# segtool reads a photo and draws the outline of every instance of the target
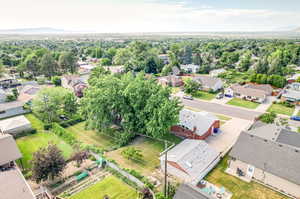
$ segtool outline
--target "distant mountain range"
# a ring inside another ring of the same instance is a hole
[[[13,29],[0,29],[0,34],[58,34],[65,33],[69,33],[72,31],[66,31],[62,29],[58,29],[47,27],[40,27],[38,28],[31,28]]]

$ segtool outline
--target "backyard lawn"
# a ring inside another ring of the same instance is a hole
[[[236,98],[235,98],[231,99],[231,100],[227,102],[227,104],[241,107],[250,109],[254,109],[258,107],[259,105],[259,103],[254,103],[256,102],[247,101],[242,99]]]
[[[43,122],[38,119],[38,117],[37,119],[35,115],[31,114],[26,114],[25,116],[30,122],[33,128],[37,130],[38,131],[44,130],[43,123]]]
[[[134,199],[138,197],[138,193],[132,188],[115,177],[114,176],[110,176],[108,177],[107,177],[101,181],[89,187],[74,195],[69,198],[72,199],[103,199],[106,194],[110,199]]]
[[[65,158],[69,158],[72,155],[73,151],[72,147],[57,136],[54,133],[50,132],[38,132],[38,133],[19,138],[16,141],[19,148],[23,156],[22,161],[24,168],[29,168],[31,167],[30,162],[32,158],[33,153],[37,151],[39,149],[43,147],[45,147],[50,143],[56,144],[60,150],[62,150]]]
[[[141,137],[137,137],[132,143],[127,146],[119,148],[118,150],[112,151],[105,154],[105,156],[116,161],[121,167],[136,170],[146,176],[151,174],[160,164],[159,155],[164,149],[164,143],[148,138]],[[125,158],[121,155],[121,152],[128,147],[133,147],[137,149],[141,150],[141,154],[143,155],[142,161],[136,162],[138,161],[129,160]],[[162,139],[165,139],[177,144],[182,140],[174,135],[170,135]]]
[[[206,180],[220,187],[224,187],[233,194],[232,199],[283,199],[287,199],[289,198],[285,196],[266,187],[260,184],[253,182],[248,183],[241,180],[224,172],[227,167],[227,164],[228,156],[226,156],[213,171],[209,173],[209,174],[206,178]]]
[[[277,114],[281,114],[291,116],[294,112],[294,108],[283,106],[285,105],[279,104],[272,104],[267,111],[269,112],[273,112]]]
[[[216,94],[211,93],[203,91],[197,91],[194,95],[193,93],[193,97],[200,99],[209,101],[215,98],[216,96]]]
[[[114,139],[108,136],[97,132],[93,130],[86,130],[85,127],[85,122],[81,122],[73,126],[68,127],[67,130],[74,133],[75,137],[80,141],[86,144],[90,144],[105,149],[107,149],[113,146],[114,144]]]

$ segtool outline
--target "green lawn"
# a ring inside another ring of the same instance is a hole
[[[268,108],[267,112],[273,112],[277,114],[281,114],[291,116],[294,112],[294,108],[287,107],[281,104],[273,104]]]
[[[159,158],[159,154],[164,150],[164,143],[159,141],[154,140],[149,138],[138,137],[130,144],[128,146],[122,147],[117,150],[109,152],[105,154],[109,159],[113,159],[114,160],[122,167],[136,170],[141,173],[145,176],[150,175],[160,164]],[[121,155],[121,152],[128,147],[133,147],[140,150],[143,156],[142,161],[135,161],[129,160],[125,158]],[[177,144],[182,141],[181,139],[171,134],[169,135],[164,137],[163,139],[168,140],[172,142]]]
[[[25,116],[30,122],[33,128],[39,130],[37,131],[42,130],[43,130],[43,125],[44,127],[42,120],[41,122],[38,118],[37,119],[35,115],[31,114],[26,114]]]
[[[93,130],[86,130],[85,127],[85,122],[81,122],[73,126],[68,127],[67,130],[70,130],[68,131],[73,132],[76,138],[84,143],[94,145],[101,148],[106,149],[107,149],[115,145],[114,140],[113,138],[101,133],[99,133]]]
[[[259,103],[255,103],[255,102],[248,101],[238,98],[233,98],[233,99],[227,102],[227,104],[241,107],[250,109],[254,109],[258,107],[259,105]]]
[[[109,196],[110,199],[135,199],[138,197],[138,193],[132,188],[115,177],[114,176],[110,176],[108,177],[107,177],[103,180],[89,187],[74,195],[69,198],[72,199],[103,199],[105,195]]]
[[[268,188],[260,184],[253,182],[248,183],[228,174],[224,172],[227,167],[227,164],[228,156],[226,156],[213,171],[211,171],[207,177],[205,179],[210,182],[220,187],[224,187],[233,194],[232,199],[288,199],[288,197],[284,196],[283,195]]]
[[[32,156],[34,152],[35,152],[41,148],[45,147],[50,143],[56,144],[60,150],[62,150],[65,158],[69,158],[73,152],[73,151],[72,147],[57,136],[54,133],[50,132],[38,132],[38,133],[19,138],[16,141],[19,148],[23,156],[22,159],[23,166],[26,168],[30,168],[31,166],[30,161],[32,160]]]
[[[217,94],[213,94],[205,91],[197,91],[194,95],[193,93],[193,97],[200,99],[209,101],[215,98]]]

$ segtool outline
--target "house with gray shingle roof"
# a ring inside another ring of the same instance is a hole
[[[194,81],[196,81],[201,84],[201,89],[207,91],[211,90],[215,92],[223,88],[223,83],[221,79],[219,78],[213,77],[206,75],[201,75],[193,78]]]
[[[187,183],[189,183],[193,185],[197,185],[215,166],[220,160],[220,154],[213,148],[208,145],[205,141],[199,140],[194,140],[186,139],[177,145],[168,152],[167,159],[167,164],[168,174],[175,176]],[[160,159],[161,161],[161,167],[164,171],[165,157],[163,154]]]
[[[290,131],[278,126],[272,124],[270,125],[266,125],[255,128],[247,132],[242,132],[229,154],[230,158],[229,165],[227,172],[247,181],[256,180],[271,187],[275,190],[294,197],[300,197],[300,134],[295,132]]]

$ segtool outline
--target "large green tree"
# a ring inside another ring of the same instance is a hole
[[[55,59],[51,54],[52,53],[46,52],[42,57],[40,63],[41,68],[40,69],[41,73],[45,75],[46,77],[50,77],[54,76],[57,72],[58,68],[58,65]]]
[[[100,78],[91,86],[86,90],[85,95],[82,99],[81,104],[81,110],[83,117],[87,119],[88,126],[99,130],[110,127],[112,125],[118,125],[126,132],[132,135],[139,133],[155,137],[161,137],[167,133],[168,133],[170,127],[178,122],[178,115],[181,108],[177,99],[171,99],[170,96],[171,93],[169,89],[162,87],[156,83],[154,79],[145,79],[143,72],[135,76],[129,73],[118,78],[111,75],[107,75]]]
[[[60,55],[59,60],[59,66],[62,71],[62,72],[67,73],[65,72],[74,73],[77,71],[77,59],[75,55],[71,52],[64,52]]]

